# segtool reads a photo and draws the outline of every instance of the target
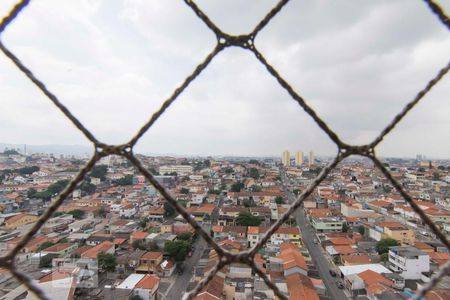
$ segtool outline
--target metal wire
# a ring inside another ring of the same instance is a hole
[[[216,46],[160,107],[130,140],[127,144],[119,145],[108,145],[99,141],[41,81],[24,65],[20,59],[5,46],[1,40],[1,34],[31,1],[23,0],[16,4],[0,23],[0,49],[17,67],[85,136],[94,146],[94,153],[85,166],[79,171],[77,175],[59,195],[53,203],[13,249],[5,256],[0,258],[0,267],[6,268],[34,294],[40,299],[48,299],[46,295],[34,284],[28,276],[16,269],[14,261],[18,253],[32,238],[63,202],[83,180],[87,174],[101,158],[113,154],[123,156],[142,173],[146,178],[176,210],[217,253],[219,259],[216,265],[197,285],[193,290],[185,294],[183,299],[191,299],[203,289],[223,267],[236,262],[247,264],[274,292],[279,299],[288,299],[268,277],[268,276],[257,267],[254,261],[257,251],[264,246],[271,236],[298,208],[301,204],[327,176],[343,159],[352,155],[360,155],[370,158],[424,222],[428,225],[439,240],[450,250],[450,242],[434,223],[415,202],[375,155],[375,148],[395,127],[449,71],[450,63],[440,70],[437,75],[428,82],[424,89],[420,90],[416,95],[386,127],[374,141],[367,145],[349,145],[343,142],[335,132],[317,114],[307,103],[257,49],[255,45],[255,39],[260,31],[285,7],[289,0],[281,0],[270,10],[249,34],[237,35],[232,35],[225,33],[191,0],[183,0],[192,10],[216,36],[217,40]],[[133,148],[138,141],[154,124],[166,110],[184,91],[223,49],[234,46],[252,52],[256,58],[286,91],[327,135],[338,147],[338,153],[334,159],[307,187],[279,220],[270,227],[253,248],[233,255],[220,247],[154,177],[142,164],[140,160],[133,154]],[[446,262],[434,275],[428,284],[421,289],[415,297],[419,299],[435,286],[450,270],[450,262]],[[450,21],[445,11],[434,0],[423,0],[430,10],[446,28],[450,30]]]

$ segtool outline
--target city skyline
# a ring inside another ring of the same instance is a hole
[[[134,1],[92,2],[83,1],[56,5],[50,1],[32,2],[4,33],[2,39],[91,131],[104,143],[124,143],[130,138],[214,46],[215,38],[184,3],[159,3],[155,5]],[[352,7],[352,13],[344,6],[292,1],[257,38],[255,44],[280,73],[335,131],[348,143],[364,144],[370,142],[446,62],[450,46],[447,32],[422,3],[409,1],[345,4]],[[221,52],[158,121],[136,146],[136,152],[159,153],[274,156],[284,149],[310,148],[323,155],[334,155],[337,149],[331,141],[249,53],[237,48],[230,48]],[[4,102],[0,117],[2,129],[0,141],[10,143],[89,145],[87,141],[53,105],[3,56],[0,60],[0,96]],[[450,141],[440,138],[448,133],[448,107],[441,103],[450,92],[448,78],[444,78],[376,149],[380,156],[413,157],[418,153],[426,153],[428,157],[445,158],[450,147]],[[225,31],[235,33],[248,32],[273,5],[273,1],[239,4],[232,1],[222,4],[199,1],[198,5]],[[10,8],[14,1],[1,1],[0,12],[3,16]],[[246,18],[227,18],[239,11]],[[405,10],[413,17],[405,20],[401,16]],[[175,18],[165,18],[169,11]],[[36,39],[37,32],[46,32]]]

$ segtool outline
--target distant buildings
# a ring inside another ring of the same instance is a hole
[[[315,156],[314,157],[314,153],[315,152],[311,151],[310,150],[309,154],[308,162],[309,166],[310,169],[314,164]]]
[[[282,155],[282,162],[283,166],[288,167],[286,166],[290,166],[290,155],[289,151],[285,150]]]
[[[299,167],[300,166],[304,164],[304,155],[303,151],[297,151],[295,154],[295,166]],[[282,154],[282,159],[281,159],[283,166],[285,166],[286,167],[291,165],[290,160],[290,154],[288,150],[285,150]],[[309,154],[309,165],[311,166],[314,162],[314,155],[312,151]]]
[[[304,155],[302,151],[297,151],[295,157],[295,165],[297,166],[301,166],[304,162]]]

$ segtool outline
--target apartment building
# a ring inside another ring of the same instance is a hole
[[[430,269],[430,256],[426,253],[414,247],[410,246],[397,246],[389,248],[389,268],[393,271],[400,274],[404,279],[421,279],[422,272],[428,272]]]

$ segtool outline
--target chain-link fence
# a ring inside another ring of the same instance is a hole
[[[381,171],[442,243],[450,250],[450,242],[434,223],[414,201],[403,187],[375,155],[375,149],[387,134],[391,132],[409,111],[446,75],[450,67],[450,62],[439,71],[435,77],[431,79],[403,109],[370,144],[360,146],[346,144],[317,114],[265,58],[255,45],[255,40],[258,34],[290,0],[280,0],[256,26],[251,33],[240,35],[231,35],[224,32],[210,20],[208,16],[191,0],[183,0],[215,35],[217,39],[215,47],[206,57],[150,118],[138,132],[128,143],[119,145],[108,145],[98,140],[31,71],[23,64],[19,58],[6,47],[0,39],[0,50],[28,77],[92,143],[95,148],[94,154],[76,176],[58,196],[52,204],[15,247],[5,256],[0,258],[0,266],[7,269],[30,290],[40,298],[49,299],[31,280],[28,276],[18,270],[14,264],[15,258],[22,248],[27,244],[83,179],[86,175],[102,157],[114,154],[124,157],[131,162],[176,210],[217,253],[220,258],[215,267],[196,285],[195,289],[184,295],[184,299],[191,299],[207,285],[220,269],[229,264],[237,262],[246,264],[252,268],[274,292],[281,299],[289,299],[256,265],[254,259],[256,253],[295,211],[339,162],[352,155],[360,155],[369,158]],[[143,165],[133,152],[133,148],[138,141],[154,124],[163,113],[209,64],[217,54],[228,47],[239,47],[254,54],[255,57],[290,95],[328,136],[338,147],[338,154],[322,171],[308,187],[304,190],[281,218],[275,222],[255,246],[248,250],[233,254],[221,248],[197,223],[176,200],[155,178]],[[428,291],[433,288],[442,277],[450,272],[450,260],[433,275],[431,279],[417,294],[414,298],[419,299]],[[23,0],[17,3],[6,17],[0,22],[0,36],[6,28],[31,1]],[[444,10],[434,0],[423,0],[430,10],[449,31],[450,21]]]

